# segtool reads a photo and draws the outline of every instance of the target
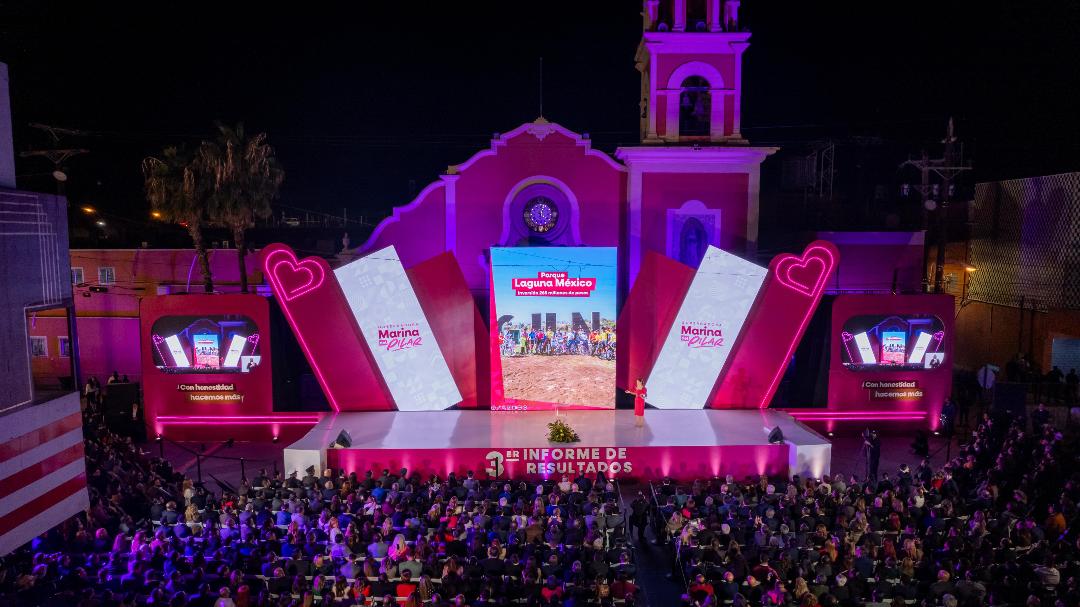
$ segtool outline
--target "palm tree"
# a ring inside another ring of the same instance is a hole
[[[246,231],[253,223],[255,218],[269,217],[272,212],[271,202],[277,197],[285,174],[279,165],[265,133],[247,137],[242,123],[234,127],[218,124],[219,137],[213,142],[203,142],[197,154],[197,163],[202,171],[214,178],[209,210],[211,220],[230,229],[236,244],[242,293],[248,293],[248,285],[245,261],[246,253]]]
[[[153,211],[160,214],[161,219],[185,226],[192,238],[202,275],[205,292],[212,293],[214,289],[207,251],[203,240],[202,227],[206,219],[207,206],[210,190],[208,181],[200,176],[193,160],[175,146],[165,147],[160,157],[146,157],[141,164],[147,198]]]

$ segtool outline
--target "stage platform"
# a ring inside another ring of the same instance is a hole
[[[784,412],[767,410],[647,410],[644,427],[635,427],[632,410],[562,411],[556,414],[578,432],[581,441],[567,444],[547,442],[547,424],[557,417],[555,412],[454,411],[434,412],[369,412],[328,415],[284,452],[286,474],[295,471],[302,477],[307,466],[380,474],[384,468],[397,472],[403,467],[423,475],[474,472],[478,478],[543,478],[603,472],[613,478],[657,478],[667,476],[682,479],[731,474],[739,476],[764,474],[783,476],[796,473],[816,477],[829,473],[832,446],[827,439]],[[343,429],[351,436],[351,447],[328,449]],[[785,440],[780,444],[768,444],[769,431],[779,425]]]

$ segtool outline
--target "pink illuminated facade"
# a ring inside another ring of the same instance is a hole
[[[139,329],[140,303],[147,296],[186,293],[201,293],[202,285],[194,249],[74,249],[70,254],[74,310],[76,314],[82,381],[93,375],[103,382],[114,372],[128,376],[132,382],[141,382],[143,371],[140,355]],[[61,311],[44,311],[30,319],[28,334],[47,343],[44,355],[32,358],[34,382],[41,387],[52,388],[59,384],[59,379],[71,373],[66,351],[60,347],[68,335],[67,322]],[[216,287],[221,292],[238,292],[238,267],[235,249],[211,249],[209,259]],[[257,256],[249,255],[246,259],[248,274],[254,284],[262,282]]]
[[[636,279],[646,253],[652,251],[696,268],[709,244],[739,255],[754,256],[758,235],[759,164],[776,149],[752,147],[740,134],[741,65],[751,34],[740,30],[734,8],[725,13],[719,0],[710,0],[700,16],[682,0],[662,3],[648,0],[644,3],[644,33],[635,59],[642,81],[641,145],[617,149],[614,158],[592,148],[588,137],[541,118],[494,137],[489,147],[449,169],[408,204],[397,208],[354,253],[361,256],[394,244],[407,269],[444,251],[455,255],[467,284],[483,309],[489,286],[489,247],[527,245],[544,246],[604,246],[620,248],[620,292],[625,296]]]

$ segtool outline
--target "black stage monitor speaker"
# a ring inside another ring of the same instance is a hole
[[[350,434],[346,430],[342,429],[339,433],[337,437],[330,447],[335,448],[347,448],[351,447],[352,442]]]
[[[1016,382],[1000,382],[994,383],[992,406],[993,413],[1022,419],[1026,417],[1026,400],[1028,388],[1027,384]]]
[[[769,433],[768,440],[769,444],[780,444],[784,442],[784,437],[782,431],[778,425]]]

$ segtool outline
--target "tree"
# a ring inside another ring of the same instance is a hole
[[[206,179],[199,175],[198,168],[190,157],[174,146],[165,147],[160,157],[146,157],[141,164],[147,198],[153,211],[157,212],[163,220],[178,223],[186,227],[192,238],[202,275],[205,292],[212,293],[214,289],[207,251],[203,241],[202,228],[206,219],[210,185]]]
[[[198,151],[196,160],[201,172],[214,178],[209,207],[210,221],[230,229],[236,246],[242,293],[248,293],[248,286],[245,261],[246,255],[246,231],[253,223],[255,218],[269,217],[272,212],[271,202],[277,198],[285,174],[279,165],[265,133],[247,137],[242,123],[234,127],[218,124],[219,137],[214,141],[203,142]]]

